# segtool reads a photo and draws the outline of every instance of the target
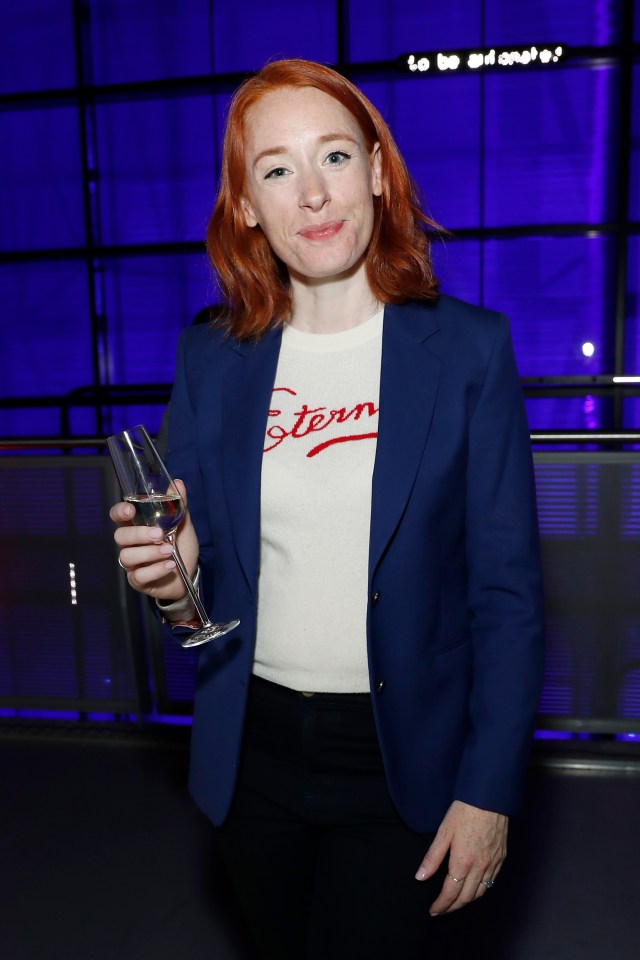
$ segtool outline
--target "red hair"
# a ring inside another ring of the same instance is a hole
[[[365,257],[366,276],[372,293],[382,303],[400,303],[410,299],[436,299],[437,285],[432,268],[428,231],[439,228],[421,209],[415,185],[387,125],[376,108],[350,81],[324,65],[300,59],[288,59],[270,63],[238,89],[231,102],[224,139],[220,188],[207,231],[207,249],[220,283],[227,307],[227,322],[231,333],[239,339],[257,338],[271,325],[285,320],[292,307],[286,267],[274,253],[260,227],[248,228],[240,204],[245,181],[244,121],[248,111],[266,94],[284,88],[312,87],[326,93],[346,108],[359,124],[369,154],[377,141],[380,145],[382,184],[382,196],[373,198],[375,214],[372,236]]]

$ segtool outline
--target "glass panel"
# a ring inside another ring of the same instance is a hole
[[[477,46],[481,41],[481,0],[451,0],[447,4],[424,3],[399,4],[394,0],[349,0],[349,23],[350,57],[352,61],[363,61],[395,59],[398,55],[416,50],[454,49]]]
[[[175,347],[180,331],[189,324],[200,309],[217,301],[217,293],[208,261],[204,255],[152,257],[106,261],[104,270],[106,315],[109,334],[109,366],[110,382],[118,384],[151,383],[172,383],[175,365]]]
[[[480,216],[480,78],[467,76],[362,83],[361,88],[377,107],[389,124],[412,175],[417,182],[425,199],[425,207],[440,224],[451,229],[478,225]]]
[[[561,429],[574,430],[589,430],[610,428],[612,421],[612,403],[609,398],[597,397],[589,395],[582,397],[564,397],[537,399],[528,397],[525,402],[530,431],[541,431]]]
[[[106,243],[132,243],[202,239],[213,203],[215,188],[212,103],[207,96],[185,99],[116,103],[100,106],[97,111],[100,198],[103,238]]]
[[[619,89],[618,70],[600,68],[596,70],[570,70],[486,76],[485,127],[485,222],[492,225],[565,222],[601,222],[615,215],[614,181],[610,174],[616,160]]]
[[[208,0],[144,0],[89,0],[89,13],[93,81],[97,83],[124,82],[209,73],[211,69],[209,36],[210,30],[210,5]]]
[[[81,165],[77,111],[72,107],[55,109],[2,112],[0,122],[2,149],[0,153],[0,249],[17,250],[84,245],[84,234]]]
[[[481,267],[482,245],[475,241],[452,241],[448,242],[434,242],[431,249],[435,272],[440,282],[440,288],[442,292],[476,304],[481,303]]]
[[[521,5],[510,0],[485,0],[486,43],[498,45],[560,42],[575,45],[607,44],[619,42],[620,37],[621,0],[529,0]]]
[[[640,237],[636,235],[628,237],[627,290],[626,338],[626,352],[625,375],[640,375]]]
[[[62,432],[59,408],[21,408],[17,400],[11,409],[0,409],[0,437],[45,436],[59,436]],[[1,451],[3,456],[14,451],[10,449]]]
[[[71,2],[62,3],[58,0],[19,0],[19,2],[4,3],[2,13],[3,27],[0,31],[0,93],[9,93],[45,89],[65,88],[74,85],[76,68],[74,51],[73,6]]]
[[[611,356],[613,333],[613,242],[604,238],[553,238],[549,237],[484,242],[462,241],[433,245],[434,262],[442,291],[507,313],[510,319],[518,365],[522,376],[588,376],[612,371],[613,367]],[[599,406],[579,400],[569,418],[571,425],[586,421]],[[552,425],[548,407],[543,418],[545,428]],[[593,354],[589,355],[588,342],[593,345]]]
[[[606,238],[556,238],[544,237],[501,241],[487,241],[484,246],[484,304],[508,313],[511,321],[515,351],[522,376],[556,375],[588,375],[610,372],[613,368],[612,352],[614,299],[613,242]],[[593,343],[593,353],[590,357],[582,351],[586,343]]]
[[[324,0],[307,0],[303,4],[295,0],[281,0],[275,5],[255,0],[243,0],[242,3],[215,2],[213,6],[214,16],[213,37],[215,72],[258,70],[266,61],[287,57],[302,57],[328,63],[334,63],[337,57],[335,37],[336,21],[335,4]]]
[[[0,298],[4,315],[11,318],[11,336],[5,338],[0,356],[0,379],[3,395],[9,397],[59,395],[92,382],[92,361],[86,268],[84,263],[60,261],[4,266],[0,268]],[[7,435],[14,433],[46,434],[59,432],[60,424],[57,411],[34,409],[22,411],[0,410],[0,433]]]
[[[620,38],[620,0],[531,0],[524,4],[514,4],[512,0],[453,0],[446,4],[409,4],[401,6],[392,0],[350,0],[350,51],[352,61],[392,59],[404,52],[469,48],[481,45],[528,44],[553,41],[576,45],[617,43]],[[484,25],[481,19],[484,6]]]

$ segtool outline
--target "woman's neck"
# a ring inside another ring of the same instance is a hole
[[[355,327],[365,322],[375,314],[380,305],[370,290],[363,266],[355,274],[318,280],[300,279],[291,276],[291,289],[293,304],[293,309],[288,321],[291,326],[302,331],[321,334],[335,333]]]

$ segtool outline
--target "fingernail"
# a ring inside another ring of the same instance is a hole
[[[421,881],[427,878],[427,871],[422,865],[418,870],[415,875],[415,879]]]
[[[135,509],[130,505],[126,505],[124,512],[126,516],[130,517],[134,515],[135,511]]]
[[[162,544],[159,549],[162,555],[167,556],[171,556],[173,552],[173,547],[169,544]]]
[[[165,569],[169,570],[173,570],[176,566],[176,565],[175,561],[171,560],[165,563]]]
[[[436,917],[440,915],[440,914],[434,912],[430,912],[429,916],[430,915],[432,917]]]
[[[157,540],[162,538],[162,530],[158,527],[151,527],[148,534],[151,539]]]

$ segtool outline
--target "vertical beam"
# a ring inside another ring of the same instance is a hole
[[[101,386],[108,383],[108,344],[103,304],[104,298],[103,264],[95,247],[101,243],[101,235],[97,186],[96,138],[95,131],[95,107],[91,95],[87,92],[86,83],[92,79],[87,73],[87,66],[90,62],[89,21],[89,6],[86,0],[73,0],[74,45],[78,99],[78,117],[81,154],[82,187],[87,277],[89,296],[93,387],[98,393]],[[103,408],[96,402],[95,409],[95,431],[98,436],[104,434],[110,426],[110,416],[105,420]]]
[[[616,279],[615,284],[615,326],[614,349],[614,374],[624,374],[626,325],[629,220],[631,136],[633,81],[633,52],[634,0],[622,0],[620,59],[620,95],[617,169],[616,173],[617,187],[615,218],[617,229],[615,244]],[[623,418],[623,398],[617,393],[614,400],[614,430],[622,430]]]
[[[336,47],[336,66],[339,71],[349,62],[349,0],[336,0],[335,11]]]
[[[218,124],[219,116],[217,95],[218,97],[217,86],[213,84],[211,91],[212,127],[213,143],[214,169],[213,175],[218,182],[221,171],[221,146],[218,135]],[[212,76],[216,75],[215,41],[215,0],[208,0],[209,44],[209,71]]]

